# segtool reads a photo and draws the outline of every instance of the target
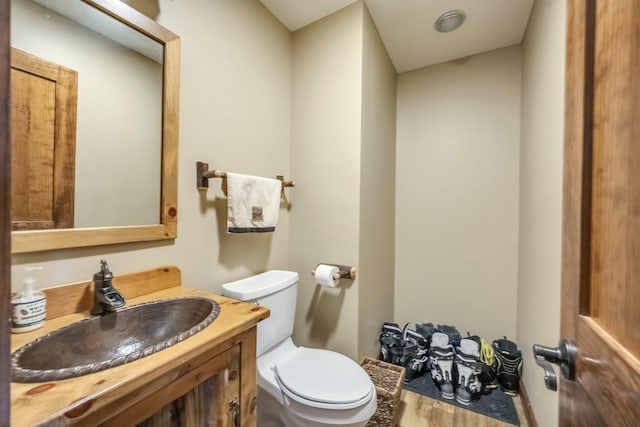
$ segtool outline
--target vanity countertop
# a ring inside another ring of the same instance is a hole
[[[269,309],[205,292],[181,286],[179,269],[175,267],[164,267],[158,269],[114,278],[114,285],[126,297],[128,306],[161,299],[189,296],[208,297],[220,304],[220,313],[213,323],[195,335],[177,344],[159,352],[130,363],[95,373],[65,380],[36,383],[11,383],[11,426],[60,425],[71,425],[78,416],[83,419],[91,412],[95,420],[109,418],[124,399],[129,403],[142,387],[160,387],[167,384],[155,384],[159,382],[166,382],[167,373],[179,366],[206,356],[220,345],[241,335],[269,316]],[[48,300],[48,319],[41,329],[21,334],[11,334],[11,352],[41,336],[89,316],[88,306],[91,302],[91,282],[83,282],[44,290]],[[175,378],[180,377],[181,372],[176,369]]]

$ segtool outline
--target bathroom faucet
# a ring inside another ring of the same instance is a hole
[[[100,262],[100,271],[94,274],[93,278],[94,286],[94,301],[93,306],[90,312],[91,315],[103,315],[107,313],[115,312],[117,308],[119,308],[125,305],[125,300],[118,290],[113,287],[112,282],[113,275],[109,269],[106,260],[102,259]]]

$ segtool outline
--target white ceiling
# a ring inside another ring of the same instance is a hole
[[[364,0],[397,72],[399,73],[487,51],[520,43],[524,34],[534,0]],[[260,0],[286,27],[293,31],[324,17],[356,1],[357,0]],[[463,25],[458,29],[449,33],[440,33],[435,30],[434,21],[444,12],[453,9],[463,9],[467,16]]]

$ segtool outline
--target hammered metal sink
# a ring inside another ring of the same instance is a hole
[[[182,297],[151,302],[128,307],[106,315],[93,317],[71,324],[37,339],[16,350],[12,355],[12,381],[25,383],[58,380],[76,377],[118,366],[140,359],[167,348],[199,332],[214,321],[220,312],[220,308],[217,302],[206,298],[192,297]]]

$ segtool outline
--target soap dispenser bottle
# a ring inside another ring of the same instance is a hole
[[[25,267],[26,276],[23,282],[22,290],[13,297],[11,301],[12,307],[12,333],[21,333],[34,330],[44,325],[46,314],[46,295],[42,292],[34,288],[36,281],[31,275],[33,271],[42,270],[43,267]]]

